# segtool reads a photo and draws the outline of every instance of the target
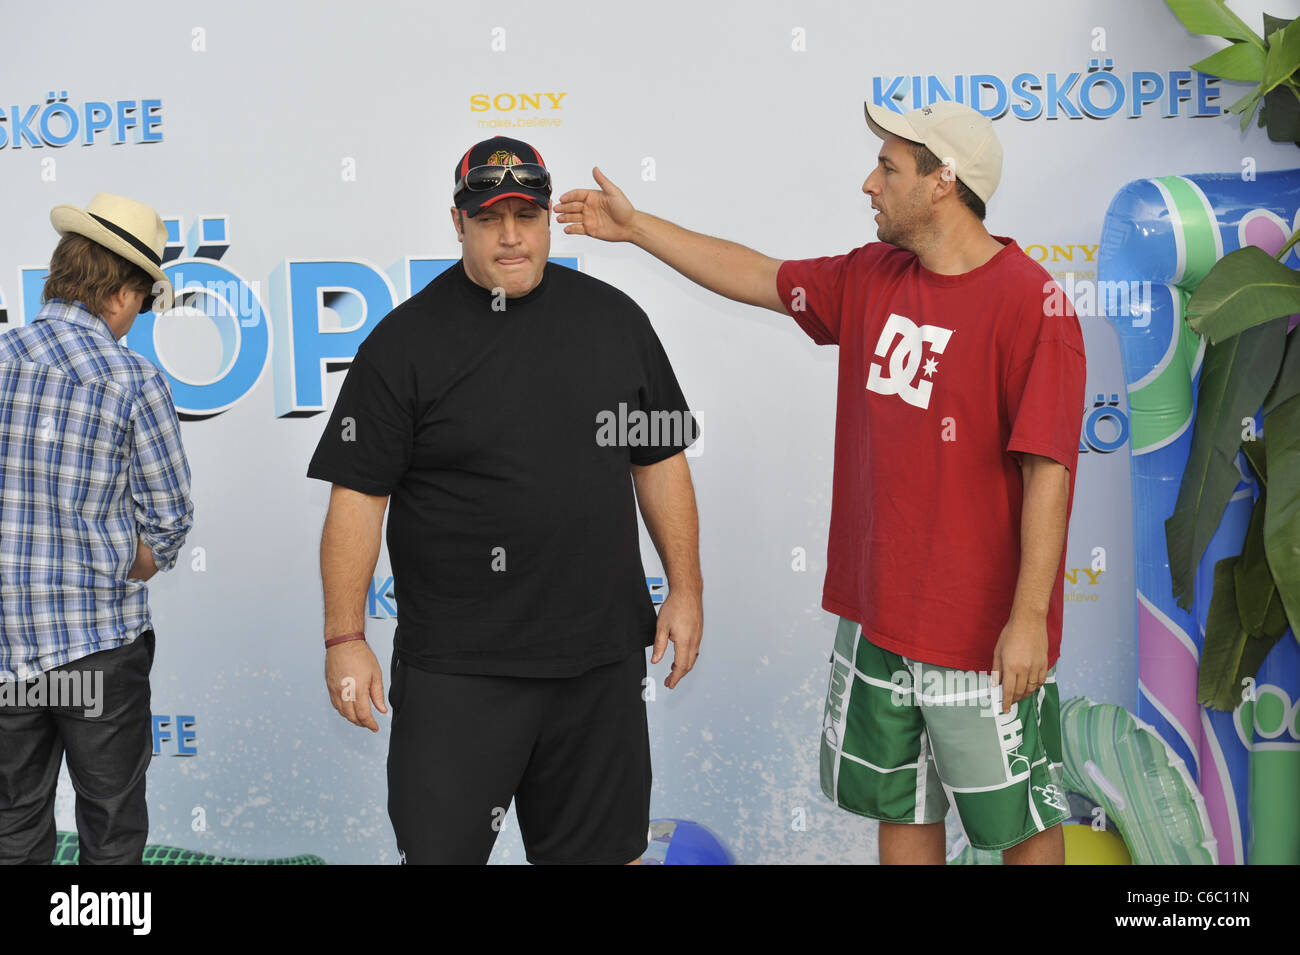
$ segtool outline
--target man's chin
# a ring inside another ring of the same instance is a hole
[[[504,288],[507,298],[513,298],[520,297],[528,293],[537,285],[541,278],[541,274],[533,274],[516,269],[500,269],[494,277],[494,287]]]

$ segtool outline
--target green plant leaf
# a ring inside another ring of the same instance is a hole
[[[1300,392],[1300,382],[1296,381],[1300,361],[1290,368],[1291,379],[1285,386],[1279,380],[1279,389],[1291,395],[1280,401],[1264,421],[1267,438],[1266,460],[1270,481],[1264,527],[1265,551],[1293,632],[1300,635]]]
[[[1263,48],[1263,41],[1244,22],[1227,8],[1223,0],[1166,0],[1167,5],[1189,31],[1194,34],[1219,36],[1227,39],[1249,41]]]
[[[1217,343],[1271,319],[1300,312],[1300,274],[1279,262],[1266,252],[1254,246],[1245,246],[1226,255],[1216,263],[1197,287],[1188,301],[1186,316],[1192,329],[1212,342]]]
[[[1228,108],[1229,113],[1241,112],[1240,130],[1244,133],[1249,125],[1251,119],[1262,98],[1262,86],[1257,86]]]
[[[1258,47],[1247,42],[1237,41],[1231,45],[1192,65],[1191,68],[1200,72],[1233,81],[1259,83],[1263,78],[1266,53]]]
[[[1268,632],[1259,636],[1249,635],[1245,639],[1234,683],[1238,688],[1242,688],[1249,677],[1252,681],[1256,679],[1261,665],[1286,630],[1285,618],[1283,616],[1280,628],[1272,635]],[[1239,690],[1239,701],[1241,695]]]
[[[1241,448],[1253,470],[1262,489],[1267,490],[1267,477],[1264,441],[1261,437],[1254,440],[1243,440]]]
[[[1196,568],[1240,478],[1234,460],[1241,441],[1241,418],[1254,415],[1275,380],[1283,355],[1287,319],[1281,318],[1248,329],[1220,343],[1208,345],[1203,359],[1191,447],[1173,515],[1165,523],[1173,595],[1183,609],[1190,609],[1194,594]],[[1268,460],[1268,471],[1276,481],[1273,459]]]
[[[1264,531],[1267,493],[1260,493],[1253,508],[1240,559],[1234,568],[1236,603],[1241,626],[1251,637],[1266,636],[1276,638],[1286,631],[1287,622],[1283,606],[1266,557]],[[1255,446],[1261,442],[1245,442]]]
[[[1244,94],[1225,110],[1229,113],[1239,113],[1245,110],[1247,117],[1253,113],[1252,103],[1257,103],[1262,95],[1262,91],[1257,87]]]
[[[1275,142],[1294,142],[1300,146],[1300,103],[1291,88],[1283,84],[1268,92],[1263,99],[1263,105],[1259,112],[1260,125],[1266,127],[1268,138]]]
[[[1263,36],[1266,37],[1295,21],[1274,17],[1264,12],[1263,16],[1264,26]]]
[[[1292,397],[1300,393],[1300,334],[1293,332],[1287,335],[1286,349],[1279,373],[1273,387],[1266,397],[1261,410],[1262,415],[1267,416],[1278,406]]]
[[[1300,68],[1300,25],[1293,23],[1269,35],[1262,86],[1262,92],[1267,93],[1288,78]]]
[[[1239,558],[1229,557],[1215,563],[1212,596],[1207,619],[1199,666],[1197,692],[1198,702],[1217,710],[1232,712],[1242,700],[1242,689],[1236,678],[1242,659],[1248,636],[1241,626],[1236,604],[1234,569]]]

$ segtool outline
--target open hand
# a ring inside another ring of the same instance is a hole
[[[608,241],[631,241],[633,234],[633,223],[636,211],[623,192],[595,166],[592,175],[601,189],[576,189],[565,192],[554,206],[557,222],[568,223],[563,230],[567,234],[586,235]]]

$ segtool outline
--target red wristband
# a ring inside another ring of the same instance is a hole
[[[326,649],[342,643],[358,640],[365,641],[365,634],[362,632],[356,632],[325,639],[325,645]]]

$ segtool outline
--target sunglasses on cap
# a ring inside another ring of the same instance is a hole
[[[472,168],[456,184],[453,196],[457,197],[464,191],[486,191],[499,187],[508,173],[520,187],[536,190],[549,190],[551,185],[550,173],[543,165],[531,163],[518,163],[513,165],[483,165]]]

